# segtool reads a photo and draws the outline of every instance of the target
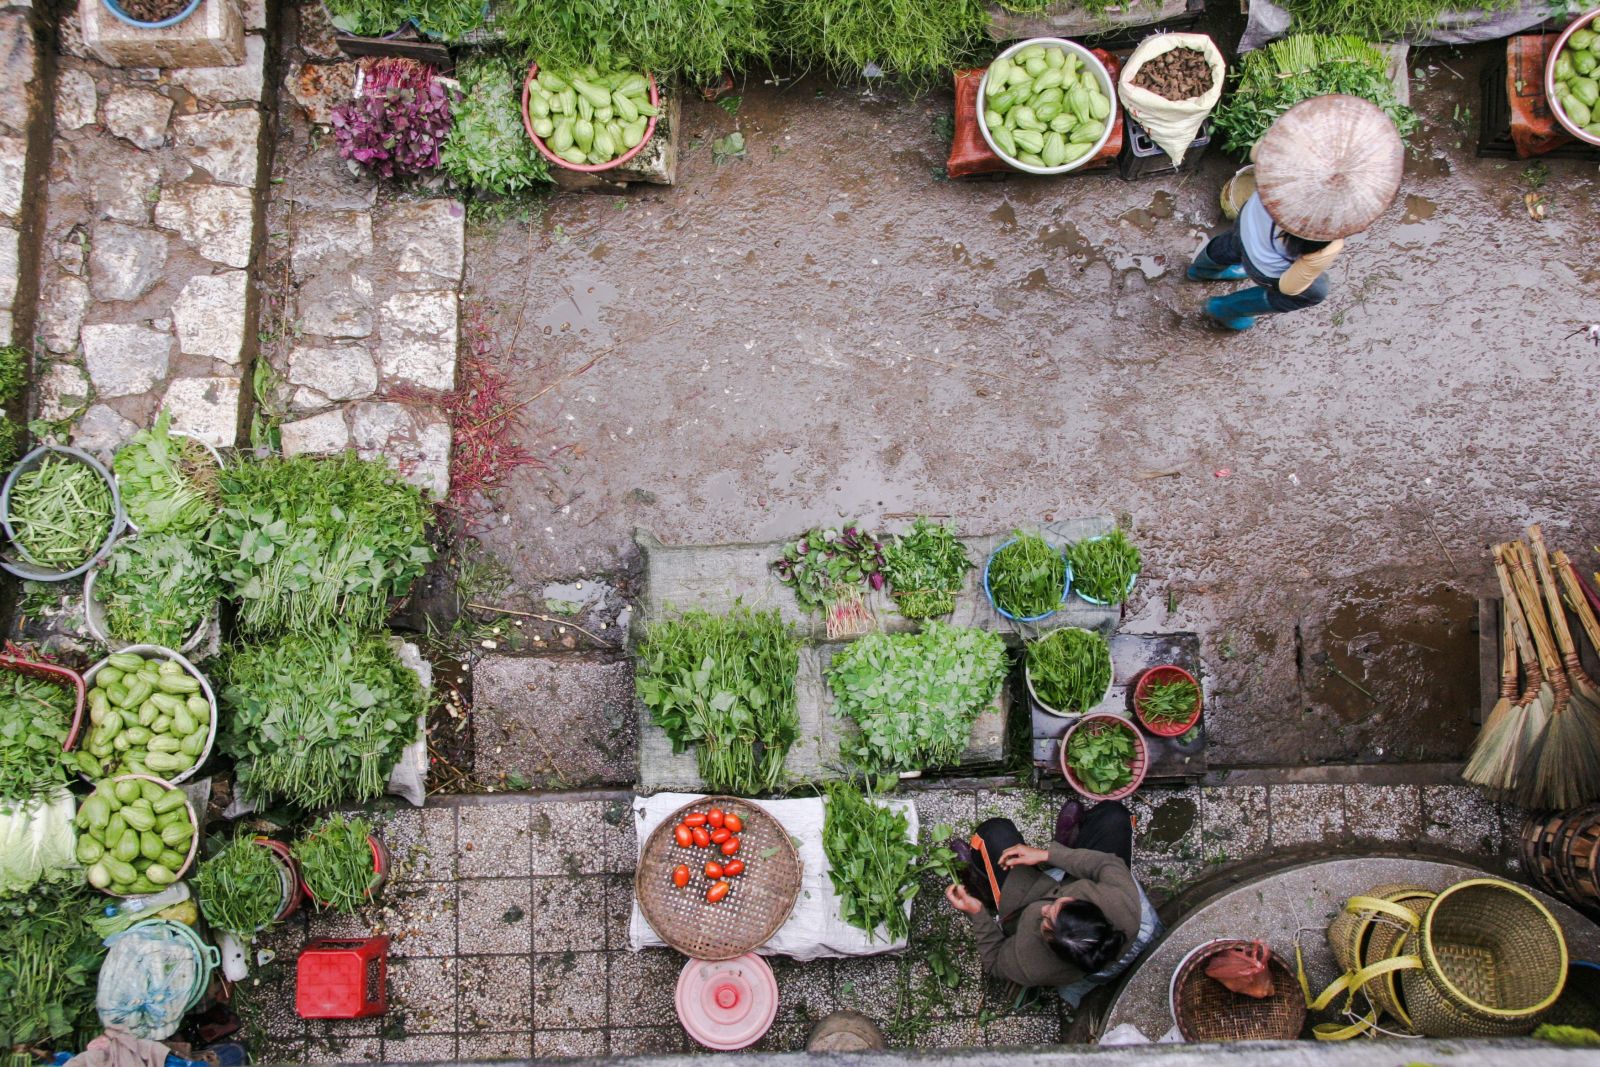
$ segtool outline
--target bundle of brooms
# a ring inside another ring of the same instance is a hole
[[[1600,798],[1600,686],[1583,668],[1567,617],[1570,608],[1590,644],[1600,655],[1600,598],[1586,584],[1563,552],[1548,553],[1538,525],[1527,529],[1528,543],[1513,541],[1493,546],[1494,564],[1502,592],[1502,674],[1499,698],[1483,726],[1462,776],[1495,790],[1525,806],[1537,809],[1569,809]]]

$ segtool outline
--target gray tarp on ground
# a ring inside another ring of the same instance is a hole
[[[1124,28],[1163,22],[1187,14],[1189,0],[1145,0],[1096,14],[1071,3],[1056,4],[1041,12],[1027,13],[1012,12],[997,4],[989,6],[988,36],[994,41],[1003,42],[1046,36],[1070,38],[1091,37]]]
[[[790,590],[775,579],[769,565],[783,550],[784,542],[706,546],[665,546],[649,531],[637,530],[634,536],[644,558],[643,587],[633,637],[636,644],[646,624],[685,609],[698,608],[717,613],[729,611],[738,601],[760,610],[778,609],[782,618],[799,626],[812,640],[801,650],[796,690],[800,737],[786,757],[785,768],[796,781],[813,781],[837,776],[840,739],[853,725],[832,714],[832,693],[826,682],[827,667],[840,642],[827,642],[821,617],[802,611]],[[648,710],[636,696],[635,705],[640,724],[640,791],[647,794],[665,790],[703,791],[692,750],[675,755],[665,732],[651,723]],[[982,566],[992,549],[1011,536],[1011,532],[961,538],[977,567],[971,571],[948,622],[1004,633],[1013,645],[1021,642],[1014,626],[993,612],[981,587]],[[1005,723],[1010,700],[1009,686],[1003,686],[994,706],[975,722],[971,742],[959,765],[973,767],[996,762],[1004,756]],[[1109,638],[1119,616],[1119,608],[1092,605],[1073,597],[1054,617],[1029,627],[1030,633],[1070,625],[1099,630]],[[1108,516],[1044,524],[1042,530],[1047,539],[1059,545],[1112,532],[1116,523]],[[873,593],[866,600],[882,631],[910,632],[916,623],[897,615],[885,593]]]
[[[1462,11],[1442,14],[1435,25],[1406,36],[1405,41],[1416,46],[1464,44],[1501,38],[1525,31],[1551,17],[1551,0],[1522,0],[1518,7],[1502,11]],[[1237,49],[1241,53],[1258,48],[1272,40],[1291,32],[1291,14],[1270,0],[1249,0],[1248,22]]]

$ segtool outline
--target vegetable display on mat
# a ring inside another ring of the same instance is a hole
[[[1201,694],[1198,686],[1192,682],[1181,678],[1171,682],[1154,683],[1148,686],[1140,698],[1138,710],[1144,721],[1154,726],[1176,726],[1187,722],[1193,713]]]
[[[1226,151],[1247,151],[1259,141],[1278,117],[1303,100],[1327,94],[1349,94],[1368,100],[1386,113],[1403,139],[1416,128],[1417,118],[1410,108],[1399,102],[1388,74],[1388,57],[1360,37],[1301,34],[1284,38],[1248,53],[1240,64],[1234,92],[1225,94],[1213,114],[1214,127],[1224,134]]]
[[[283,905],[283,870],[270,850],[256,842],[251,834],[241,834],[230,841],[215,855],[199,864],[193,881],[201,912],[212,927],[249,938],[272,923]]]
[[[650,118],[659,113],[649,100],[649,81],[644,73],[624,70],[603,73],[590,66],[583,69],[558,71],[541,69],[529,88],[527,104],[531,128],[551,152],[572,165],[606,165],[641,144],[646,134]]]
[[[1133,581],[1139,572],[1141,557],[1140,551],[1119,527],[1107,536],[1079,540],[1068,547],[1065,553],[1072,566],[1074,589],[1081,595],[1106,604],[1120,604],[1126,599]]]
[[[872,941],[881,927],[890,943],[909,935],[909,920],[906,907],[918,894],[924,870],[949,875],[955,858],[943,844],[933,846],[926,857],[910,835],[908,818],[902,808],[886,804],[847,781],[827,782],[823,843],[833,890],[840,899],[840,917],[851,926],[867,931]],[[947,826],[934,828],[931,839],[942,842],[949,835]]]
[[[378,798],[404,747],[418,737],[418,720],[427,705],[417,674],[402,662],[387,637],[344,629],[327,633],[286,635],[272,642],[238,647],[227,659],[219,699],[226,710],[221,749],[238,761],[238,786],[242,794],[258,801],[283,800],[306,809]]]
[[[1137,754],[1136,741],[1130,724],[1090,721],[1074,731],[1068,744],[1067,763],[1084,787],[1093,795],[1108,795],[1128,785],[1133,779],[1132,762]]]
[[[816,528],[789,543],[772,567],[780,582],[792,588],[799,603],[809,611],[821,611],[826,615],[828,636],[832,638],[868,632],[872,622],[863,602],[863,583],[880,590],[885,584],[884,568],[886,563],[884,546],[871,534],[853,524],[840,528]]]
[[[996,606],[1016,618],[1030,618],[1050,614],[1059,608],[1066,591],[1067,573],[1066,557],[1038,534],[1018,530],[1013,540],[996,551],[988,564],[987,577],[988,588]]]
[[[69,571],[89,561],[111,533],[116,515],[110,487],[95,469],[75,458],[59,453],[46,453],[34,468],[20,475],[13,484],[9,500],[9,520],[16,536],[13,542],[24,560],[37,566],[58,571]]]
[[[182,534],[143,534],[121,540],[106,559],[95,578],[93,595],[104,611],[107,635],[128,644],[152,644],[178,648],[207,620],[223,590],[217,576],[214,555],[208,546]]]
[[[451,103],[449,93],[431,66],[410,59],[391,57],[363,64],[363,89],[353,100],[336,105],[331,112],[331,123],[340,156],[383,178],[406,177],[428,173],[439,166],[441,148],[451,128]]]
[[[0,804],[0,897],[26,893],[41,882],[81,881],[82,873],[76,857],[76,840],[73,827],[76,804],[71,794],[62,789],[49,796],[22,802]]]
[[[113,654],[95,674],[88,695],[90,729],[75,757],[80,770],[94,780],[130,772],[170,778],[192,768],[204,753],[211,730],[211,707],[198,680],[178,662],[159,656],[125,652]]]
[[[925,517],[918,517],[909,533],[897,536],[883,547],[883,571],[899,613],[908,618],[922,618],[950,614],[954,609],[956,596],[963,584],[966,572],[974,566],[950,524],[932,522]]]
[[[89,921],[100,903],[80,886],[65,886],[0,900],[0,1019],[0,1045],[10,1054],[7,1061],[20,1066],[35,1062],[28,1049],[52,1052],[58,1048],[83,1048],[103,1031],[96,1009],[96,978],[107,949]]]
[[[979,102],[979,116],[1004,158],[1036,167],[1052,168],[1070,164],[1087,155],[1104,134],[1113,109],[1104,87],[1093,69],[1082,63],[1079,56],[1062,48],[1035,43],[996,61],[989,68],[984,94]]]
[[[776,611],[757,613],[741,605],[725,616],[696,611],[650,624],[638,654],[636,687],[655,724],[666,732],[676,753],[694,746],[699,775],[711,792],[749,796],[776,789],[783,781],[785,755],[799,733],[795,694],[799,643],[791,628],[784,624]]]
[[[843,750],[869,771],[902,771],[955,764],[969,744],[972,724],[996,695],[1008,669],[1004,640],[997,634],[930,620],[919,634],[870,634],[835,652],[828,677],[839,715],[857,723],[859,736],[844,741]]]
[[[73,688],[6,669],[0,671],[0,804],[16,803],[52,794],[69,780],[69,760],[75,772],[77,764],[62,749],[69,736],[77,699]]]
[[[80,808],[75,822],[80,831],[76,857],[87,869],[87,879],[94,887],[120,895],[153,893],[174,882],[182,872],[196,831],[183,790],[146,779],[127,778],[101,782]]]
[[[377,877],[373,850],[369,838],[373,831],[372,824],[362,818],[350,819],[335,813],[320,821],[292,846],[292,853],[299,864],[306,887],[319,906],[348,914],[367,902]]]
[[[1100,633],[1075,627],[1063,627],[1027,645],[1026,666],[1028,681],[1039,700],[1060,712],[1071,713],[1087,711],[1103,699],[1111,682],[1113,670],[1109,644]]]
[[[222,510],[210,540],[221,551],[220,572],[240,602],[238,621],[241,629],[254,634],[328,629],[342,622],[363,629],[378,630],[388,616],[390,598],[405,595],[432,557],[425,533],[430,514],[420,492],[380,461],[368,461],[348,452],[334,457],[274,458],[232,466],[222,477]]]
[[[466,187],[504,197],[551,181],[548,162],[535,149],[523,127],[519,105],[521,85],[509,60],[499,55],[475,55],[462,60],[456,71],[463,93],[455,102],[452,127],[441,152],[441,165],[449,178]]]
[[[1556,86],[1555,102],[1563,113],[1575,124],[1593,136],[1600,137],[1600,34],[1590,27],[1573,32],[1554,61],[1553,75]]]
[[[116,452],[112,465],[128,520],[142,533],[197,531],[206,527],[214,518],[219,500],[219,480],[221,471],[211,453],[195,438],[173,435],[170,431],[170,413],[163,410],[150,428],[140,430]]]

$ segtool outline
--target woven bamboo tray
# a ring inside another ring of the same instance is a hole
[[[1276,953],[1272,956],[1269,967],[1274,983],[1274,994],[1260,1000],[1233,992],[1205,974],[1205,968],[1216,954],[1233,945],[1248,945],[1247,941],[1220,939],[1199,947],[1182,962],[1172,982],[1172,1011],[1185,1042],[1293,1040],[1299,1037],[1306,1020],[1305,1000],[1295,977]]]
[[[758,948],[773,936],[790,915],[800,892],[802,865],[793,844],[780,823],[760,807],[740,798],[710,795],[679,808],[659,824],[644,844],[635,875],[635,892],[642,915],[664,942],[691,958],[712,961],[730,960]],[[718,851],[678,846],[673,830],[688,813],[708,811],[712,807],[738,814],[744,823],[738,857],[747,864],[744,873],[730,880],[733,890],[716,905],[705,902],[707,883],[702,870],[709,859],[724,859]],[[692,878],[687,888],[673,886],[670,873],[680,862],[689,866]]]

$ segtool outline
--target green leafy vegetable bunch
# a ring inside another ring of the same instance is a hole
[[[282,869],[270,850],[248,833],[236,836],[217,853],[200,864],[195,878],[195,888],[201,912],[213,928],[230,932],[248,939],[274,921],[283,903]]]
[[[1103,796],[1116,792],[1133,780],[1132,762],[1137,752],[1132,726],[1125,723],[1112,723],[1095,720],[1087,723],[1074,731],[1068,745],[1068,766],[1091,794]]]
[[[1065,556],[1038,533],[1018,530],[1011,541],[996,551],[988,564],[987,578],[989,591],[997,607],[1016,618],[1027,619],[1046,615],[1058,609],[1066,590],[1067,566]]]
[[[1103,604],[1120,604],[1126,599],[1132,582],[1139,572],[1141,557],[1140,551],[1119,527],[1107,536],[1079,540],[1067,548],[1067,556],[1072,565],[1074,589],[1086,597]]]
[[[909,924],[906,905],[916,897],[921,885],[920,876],[926,871],[949,877],[954,870],[954,856],[942,843],[933,845],[925,853],[909,835],[909,823],[903,808],[891,805],[847,781],[827,782],[823,844],[832,888],[840,899],[840,917],[850,925],[866,931],[874,941],[880,928],[890,943],[909,936]],[[949,836],[948,827],[936,827],[931,840],[941,842]]]
[[[69,774],[63,751],[75,705],[75,693],[65,686],[8,670],[0,672],[0,804],[15,804],[51,794],[67,783]]]
[[[478,54],[463,59],[456,69],[463,93],[453,104],[453,125],[441,151],[440,162],[447,174],[460,185],[502,196],[511,195],[550,181],[549,165],[537,151],[523,126],[519,103],[521,95],[519,74],[508,58],[497,54]]]
[[[112,462],[122,502],[130,521],[142,533],[198,531],[207,527],[215,517],[219,494],[218,483],[222,473],[208,450],[196,439],[172,434],[170,430],[170,413],[163,410],[150,428],[140,430],[118,450]]]
[[[376,880],[373,853],[369,839],[374,827],[364,819],[349,819],[337,813],[323,819],[291,847],[308,889],[319,906],[346,913],[353,912],[365,903]]]
[[[215,555],[208,545],[185,534],[143,534],[120,541],[100,569],[94,584],[94,596],[104,610],[108,632],[114,638],[131,644],[150,643],[178,649],[208,617],[223,589],[216,573]]]
[[[1109,643],[1099,633],[1075,627],[1063,627],[1028,645],[1026,656],[1027,678],[1038,699],[1057,711],[1070,713],[1087,711],[1103,698],[1112,679],[1113,670]]]
[[[95,1005],[97,975],[106,950],[89,921],[101,902],[82,886],[58,886],[0,900],[0,1018],[0,1046],[12,1052],[11,1063],[32,1063],[25,1050],[36,1047],[47,1054],[58,1048],[82,1048],[102,1031]]]
[[[909,531],[884,546],[885,574],[898,610],[907,618],[922,618],[949,614],[954,610],[956,594],[960,591],[966,572],[974,566],[956,535],[953,525],[933,522],[920,516]]]

